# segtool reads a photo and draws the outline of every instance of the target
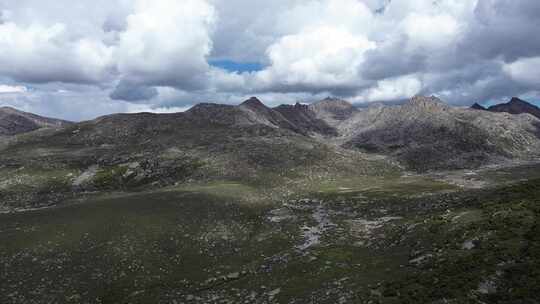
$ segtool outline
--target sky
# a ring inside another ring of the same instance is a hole
[[[540,0],[276,0],[268,1],[238,0],[56,0],[0,0],[0,103],[38,114],[78,121],[116,112],[173,112],[185,110],[199,102],[237,104],[251,96],[257,96],[269,106],[299,102],[309,103],[330,96],[339,97],[360,105],[376,102],[396,102],[417,95],[435,95],[452,105],[465,106],[477,102],[488,104],[506,101],[514,95],[533,102],[540,102]]]

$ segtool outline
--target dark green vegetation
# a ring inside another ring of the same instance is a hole
[[[0,139],[0,211],[11,211],[55,205],[97,191],[142,191],[175,185],[224,180],[259,186],[284,189],[288,192],[306,191],[301,184],[305,181],[313,182],[335,178],[395,176],[409,170],[416,172],[431,172],[435,170],[473,169],[495,163],[533,160],[537,158],[540,145],[539,120],[529,115],[514,115],[454,108],[447,105],[437,98],[416,96],[404,105],[392,107],[377,107],[360,110],[345,101],[330,98],[307,106],[301,104],[269,108],[256,98],[252,98],[237,106],[213,104],[200,104],[183,113],[165,114],[138,113],[104,116],[91,121],[72,124],[58,122],[58,129],[45,129]],[[285,189],[295,181],[299,181],[294,189]]]
[[[230,119],[235,120],[238,110],[232,107],[223,112],[228,115],[218,123],[210,122],[206,125],[201,125],[202,114],[188,120],[184,116],[141,114],[125,116],[104,117],[98,121],[82,123],[53,132],[20,136],[0,151],[0,210],[16,210],[54,205],[71,198],[83,196],[89,192],[102,191],[141,191],[179,184],[225,180],[273,187],[292,179],[320,179],[325,177],[369,173],[376,176],[398,171],[395,164],[378,159],[372,159],[354,151],[339,150],[305,136],[289,131],[258,124],[238,126],[224,124]]]
[[[319,189],[310,193],[291,195],[305,199],[274,201],[259,187],[236,183],[195,184],[149,192],[106,194],[89,197],[82,203],[28,212],[0,215],[0,283],[0,303],[341,303],[498,303],[535,303],[539,302],[540,256],[540,180],[536,179],[487,189],[463,191],[449,185],[422,177],[389,177],[385,179],[360,178],[329,181],[322,184],[307,184],[306,189]],[[521,169],[514,169],[512,178],[517,178]]]
[[[424,303],[442,299],[446,299],[453,303],[537,303],[540,299],[540,184],[540,180],[534,180],[515,185],[503,187],[488,192],[482,191],[474,195],[463,198],[463,201],[453,206],[456,209],[430,215],[423,220],[427,223],[414,229],[419,234],[416,252],[421,255],[416,259],[422,258],[420,265],[408,271],[404,277],[386,282],[381,288],[382,294],[388,297],[398,297],[402,303]]]
[[[434,98],[416,97],[403,106],[357,109],[346,102],[330,98],[310,106],[282,106],[271,110],[254,97],[238,106],[201,104],[184,113],[158,115],[149,113],[112,115],[55,129],[43,129],[0,139],[0,303],[432,303],[538,303],[538,209],[540,193],[540,169],[535,160],[540,147],[539,120],[529,115],[515,115],[451,108]]]

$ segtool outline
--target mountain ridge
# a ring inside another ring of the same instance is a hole
[[[211,143],[196,137],[215,134],[234,134],[243,140],[269,138],[277,140],[297,138],[322,145],[330,145],[364,153],[375,153],[391,156],[410,168],[416,170],[446,169],[474,167],[491,163],[503,159],[512,159],[532,156],[540,144],[540,120],[535,118],[488,111],[473,111],[449,106],[437,97],[415,96],[402,105],[369,107],[358,109],[347,101],[330,97],[309,105],[281,105],[274,108],[268,107],[256,97],[252,97],[237,105],[227,105],[201,102],[185,112],[166,114],[141,113],[137,114],[116,114],[104,116],[91,121],[75,124],[74,128],[81,127],[83,131],[72,134],[59,132],[56,137],[68,136],[61,140],[63,144],[80,142],[86,145],[123,143],[138,145],[142,141],[156,145],[161,145],[159,138],[183,135],[193,145],[214,151],[226,149],[232,142],[223,142],[219,148],[211,148],[229,137],[220,138]],[[152,138],[144,134],[154,134]]]
[[[358,149],[370,153],[380,153],[394,156],[408,167],[419,171],[475,167],[499,161],[506,158],[511,159],[524,157],[528,154],[532,155],[540,151],[539,119],[511,115],[504,113],[494,113],[486,111],[472,111],[465,109],[450,107],[437,98],[416,96],[403,105],[361,110],[350,119],[339,125],[340,136],[339,143],[347,148]]]
[[[73,123],[68,121],[59,119],[50,118],[18,110],[14,108],[6,106],[0,107],[0,135],[10,136],[33,131],[43,128],[56,128],[63,127]]]
[[[529,114],[516,115],[449,107],[437,98],[416,96],[403,105],[370,107],[359,109],[344,101],[327,99],[313,106],[298,104],[269,108],[259,100],[252,99],[240,105],[228,105],[201,103],[185,112],[164,114],[144,113],[107,115],[91,120],[21,136],[15,135],[6,141],[0,141],[0,167],[18,168],[27,167],[40,172],[71,172],[76,178],[71,186],[63,184],[56,190],[48,190],[45,200],[39,188],[34,192],[15,192],[3,197],[4,205],[16,207],[22,204],[36,207],[44,202],[57,202],[68,196],[87,191],[144,189],[192,182],[227,181],[262,184],[299,179],[322,179],[340,176],[399,174],[408,171],[419,173],[438,170],[469,169],[492,164],[537,159],[540,155],[540,120]]]
[[[490,106],[487,110],[493,112],[506,112],[512,114],[520,114],[527,113],[532,115],[540,119],[540,108],[530,103],[516,97],[514,97],[507,103]]]
[[[359,110],[350,103],[344,100],[336,98],[328,97],[320,101],[313,103],[308,106],[310,110],[315,113],[316,117],[327,122],[330,126],[335,127],[343,121],[348,119],[358,112]]]

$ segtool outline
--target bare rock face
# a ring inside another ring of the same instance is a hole
[[[0,136],[9,136],[33,131],[42,128],[59,128],[71,124],[71,123],[63,120],[48,118],[25,112],[9,107],[0,107]]]
[[[538,154],[540,143],[538,132],[539,121],[531,116],[518,116],[455,108],[449,106],[436,97],[428,97],[416,96],[404,105],[383,107],[372,107],[359,111],[349,118],[338,123],[339,141],[344,147],[370,152],[393,155],[409,167],[421,171],[427,170],[475,167],[505,158],[520,158]]]
[[[282,128],[290,130],[297,133],[303,133],[296,125],[292,123],[284,117],[281,113],[270,108],[263,104],[260,100],[255,97],[251,97],[251,98],[245,101],[241,104],[239,106],[240,109],[246,112],[247,115],[255,122],[269,126],[278,128]]]
[[[500,104],[489,107],[487,110],[493,112],[504,112],[512,114],[520,114],[527,113],[532,115],[540,119],[540,108],[516,97],[513,97],[510,102],[504,104]]]
[[[346,101],[340,99],[334,98],[329,97],[321,101],[314,103],[309,106],[309,109],[315,113],[316,117],[323,120],[327,122],[330,126],[335,127],[342,122],[352,117],[352,116],[359,111],[353,105]]]
[[[314,112],[310,110],[308,106],[298,104],[293,106],[289,105],[283,105],[273,109],[268,107],[255,97],[253,97],[236,106],[212,104],[199,104],[186,112],[187,118],[195,123],[202,124],[218,124],[230,126],[245,127],[257,125],[269,127],[270,128],[289,131],[306,136],[310,134],[333,135],[337,135],[336,131],[324,121],[317,118]]]
[[[321,119],[317,118],[316,113],[307,105],[297,103],[294,105],[281,105],[273,109],[280,113],[289,121],[296,126],[301,133],[306,135],[311,134],[318,134],[326,136],[338,136],[337,130],[329,125],[328,123]]]
[[[242,106],[256,110],[267,111],[269,108],[265,105],[256,97],[252,97],[247,100],[243,102],[243,103],[239,105]]]

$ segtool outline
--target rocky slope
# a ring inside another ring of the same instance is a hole
[[[9,136],[33,131],[42,128],[56,128],[65,126],[71,123],[63,120],[48,118],[25,112],[9,107],[0,107],[0,136]]]
[[[286,105],[282,105],[273,109],[266,106],[258,99],[253,97],[236,106],[213,104],[198,104],[184,114],[179,114],[191,124],[196,124],[203,127],[207,125],[214,124],[228,126],[246,127],[255,125],[264,126],[274,129],[286,130],[295,133],[306,136],[315,134],[330,135],[337,135],[336,131],[323,120],[316,118],[316,114],[307,106],[299,104],[294,106]]]
[[[318,118],[316,113],[310,106],[297,103],[294,105],[281,105],[273,109],[280,113],[289,121],[296,126],[300,133],[307,135],[312,134],[317,134],[325,136],[338,136],[337,130],[322,119]]]
[[[527,114],[515,115],[470,110],[450,107],[435,97],[415,97],[404,105],[386,107],[382,106],[372,107],[359,111],[349,118],[340,122],[337,126],[340,133],[339,141],[346,147],[359,149],[368,152],[373,152],[393,155],[409,167],[421,171],[435,169],[448,169],[473,167],[504,159],[533,157],[540,151],[539,120]]]
[[[347,120],[356,114],[359,110],[354,107],[353,105],[346,101],[339,99],[329,97],[321,101],[314,103],[309,106],[309,109],[314,112],[316,117],[326,122],[331,126],[335,127],[345,120]]]
[[[67,126],[61,129],[15,136],[8,144],[0,146],[0,172],[6,179],[0,178],[0,188],[5,185],[0,194],[0,204],[21,207],[54,204],[63,200],[65,196],[90,191],[131,190],[152,187],[159,187],[194,181],[214,181],[221,180],[242,181],[269,185],[293,178],[307,178],[314,179],[344,174],[367,174],[376,175],[396,169],[395,165],[386,161],[374,159],[359,152],[331,146],[306,134],[317,131],[315,127],[293,123],[278,111],[268,108],[255,99],[251,99],[238,106],[211,104],[200,104],[183,113],[165,114],[140,113],[136,114],[116,114]]]
[[[220,159],[226,164],[237,164],[236,173],[247,166],[253,175],[260,166],[267,168],[280,166],[286,168],[318,162],[329,155],[336,153],[336,146],[341,147],[352,153],[359,151],[393,156],[411,169],[419,170],[465,168],[477,166],[504,159],[523,159],[536,156],[540,150],[540,120],[528,114],[515,115],[450,107],[437,98],[416,96],[404,105],[394,106],[375,105],[364,109],[357,109],[346,101],[329,98],[310,105],[284,105],[271,109],[254,97],[237,106],[214,104],[200,104],[183,113],[167,114],[152,114],[148,113],[111,115],[70,126],[52,134],[47,133],[28,138],[8,147],[12,150],[22,151],[30,146],[45,149],[56,147],[84,148],[91,151],[84,154],[108,165],[116,165],[120,159],[131,160],[133,153],[158,155],[168,149],[175,149],[183,154],[216,161]],[[65,125],[63,121],[43,120],[42,125]],[[515,107],[521,102],[515,100],[509,104]],[[92,162],[82,156],[84,164]]]
[[[536,106],[518,98],[513,97],[510,102],[502,104],[495,105],[488,108],[487,110],[493,112],[504,112],[512,114],[520,114],[527,113],[532,115],[540,119],[540,109]]]
[[[539,156],[540,146],[540,120],[529,114],[516,115],[450,107],[435,97],[415,97],[408,103],[398,106],[374,106],[360,110],[341,100],[327,99],[309,106],[299,104],[271,109],[254,97],[237,106],[213,104],[200,104],[183,113],[165,114],[138,113],[109,115],[90,121],[73,124],[58,123],[63,128],[42,130],[14,136],[0,145],[0,202],[7,206],[53,204],[63,200],[65,196],[87,191],[126,190],[165,186],[193,181],[208,181],[227,180],[269,185],[294,180],[332,178],[345,175],[377,175],[400,172],[403,168],[418,171],[470,168],[512,160],[529,160]]]
[[[504,159],[527,159],[539,151],[539,120],[533,116],[453,108],[432,97],[415,97],[405,105],[388,107],[377,105],[359,111],[344,101],[326,100],[312,106],[294,105],[270,109],[254,98],[238,106],[201,104],[182,114],[115,114],[57,129],[43,129],[13,136],[0,150],[0,303],[438,303],[538,303],[540,272],[540,164],[421,174],[407,173],[391,163],[394,157],[415,170],[469,167]],[[29,211],[59,204],[63,206]]]

